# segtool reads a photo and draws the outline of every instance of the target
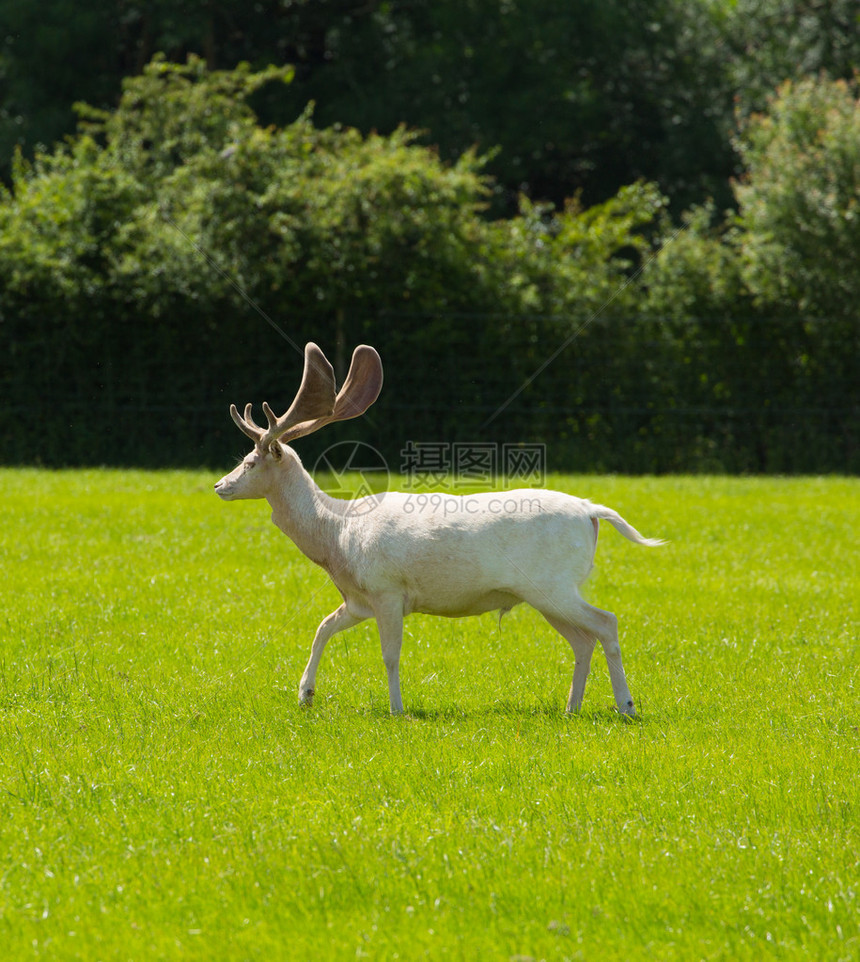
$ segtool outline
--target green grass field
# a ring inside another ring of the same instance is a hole
[[[671,539],[657,550],[634,546],[604,525],[587,598],[619,615],[624,664],[641,716],[630,723],[614,713],[606,665],[598,650],[580,716],[563,714],[573,664],[569,647],[530,609],[457,621],[414,616],[408,620],[401,669],[408,718],[390,718],[376,628],[370,621],[332,640],[323,660],[313,709],[299,709],[295,693],[317,622],[338,604],[336,591],[272,524],[264,502],[221,503],[212,492],[215,474],[4,470],[0,535],[0,955],[4,959],[322,959],[847,960],[860,958],[860,734],[858,637],[860,481],[848,479],[782,479],[553,477],[549,485],[614,506],[645,534]]]

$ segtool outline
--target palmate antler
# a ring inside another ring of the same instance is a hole
[[[294,401],[281,417],[276,417],[267,402],[262,402],[268,425],[266,429],[253,422],[251,403],[246,405],[243,417],[233,403],[229,411],[235,423],[263,452],[279,440],[288,442],[316,431],[328,423],[354,418],[364,413],[377,398],[381,390],[383,377],[381,361],[376,349],[366,344],[355,348],[345,382],[337,395],[333,368],[320,348],[312,341],[305,346],[303,377]]]

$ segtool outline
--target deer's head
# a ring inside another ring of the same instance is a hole
[[[229,410],[236,425],[254,442],[254,448],[235,469],[216,483],[215,490],[223,500],[233,500],[265,497],[273,481],[273,473],[291,467],[297,460],[296,455],[286,446],[290,441],[311,434],[329,423],[354,418],[364,413],[379,395],[383,378],[381,361],[375,349],[365,344],[355,348],[345,382],[337,394],[333,368],[319,347],[311,341],[305,346],[303,378],[295,398],[284,415],[277,417],[266,401],[262,403],[268,426],[264,428],[256,424],[252,416],[252,404],[247,404],[242,416],[233,403]]]

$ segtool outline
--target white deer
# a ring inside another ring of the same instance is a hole
[[[269,425],[265,429],[254,422],[249,403],[242,417],[234,404],[229,408],[234,422],[256,445],[237,468],[217,482],[214,489],[223,500],[266,499],[272,508],[272,520],[310,560],[326,570],[344,601],[319,624],[299,687],[299,703],[310,706],[314,695],[317,670],[326,644],[333,635],[372,617],[378,624],[392,715],[404,712],[398,673],[405,615],[417,612],[456,618],[495,610],[503,614],[522,601],[534,607],[571,645],[576,661],[566,711],[579,711],[596,639],[603,647],[618,712],[634,716],[635,708],[623,669],[615,615],[585,603],[578,590],[593,566],[600,520],[607,520],[627,539],[648,546],[663,542],[643,537],[612,509],[551,490],[524,490],[419,499],[413,494],[389,492],[352,500],[334,499],[319,489],[288,442],[316,431],[326,424],[359,416],[377,399],[382,385],[382,366],[378,353],[367,344],[355,348],[346,381],[337,395],[333,369],[316,343],[306,344],[303,377],[297,396],[284,415],[276,417],[267,403],[262,404]]]

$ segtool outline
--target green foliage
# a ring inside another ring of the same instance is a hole
[[[274,81],[289,83],[294,75],[291,67],[273,67],[253,73],[246,63],[228,71],[209,70],[202,59],[192,55],[184,65],[167,63],[163,56],[156,56],[139,75],[128,78],[123,82],[123,93],[117,109],[106,113],[78,104],[78,112],[87,122],[85,128],[104,135],[109,145],[111,159],[142,181],[156,184],[171,171],[207,151],[219,150],[242,130],[253,126],[257,118],[247,101],[257,90]]]
[[[741,127],[736,143],[746,171],[734,185],[739,212],[729,212],[720,224],[711,205],[690,211],[679,229],[665,224],[659,248],[645,266],[643,307],[649,316],[665,321],[662,342],[675,341],[675,396],[704,412],[720,411],[722,416],[700,434],[714,438],[742,411],[747,411],[745,429],[737,434],[736,451],[752,442],[760,468],[771,464],[774,449],[812,451],[824,432],[847,439],[846,454],[856,446],[854,425],[860,412],[858,356],[860,331],[860,113],[856,83],[820,78],[784,84],[764,114],[739,115]],[[784,428],[773,422],[773,411],[818,412],[819,427],[812,431],[787,419]]]
[[[712,8],[722,23],[720,31],[728,77],[742,115],[765,110],[778,87],[785,82],[825,76],[831,79],[850,79],[860,64],[860,13],[855,0],[829,0],[823,3],[811,3],[806,0],[734,0],[730,3],[712,0]]]
[[[750,313],[752,303],[743,282],[740,258],[734,242],[736,236],[723,225],[714,226],[715,212],[712,203],[686,211],[680,226],[676,227],[666,220],[657,239],[657,249],[645,265],[644,279],[647,294],[644,300],[646,310],[658,317],[675,320],[694,318],[724,318],[731,313]]]
[[[765,115],[753,115],[739,135],[738,148],[746,167],[746,174],[736,186],[742,232],[740,243],[747,285],[763,302],[817,316],[837,317],[856,323],[860,301],[860,106],[857,83],[809,79],[783,85]]]
[[[622,188],[611,200],[583,209],[578,199],[569,200],[561,211],[549,205],[535,205],[522,195],[520,199],[520,216],[491,224],[493,239],[505,253],[503,267],[514,271],[508,281],[517,290],[519,303],[510,304],[513,311],[563,315],[575,324],[607,312],[616,316],[634,308],[637,286],[628,282],[631,271],[648,245],[643,232],[651,226],[665,202],[655,184],[639,183]]]
[[[858,732],[851,706],[857,702],[860,568],[849,563],[860,524],[860,485],[853,479],[606,478],[554,476],[551,486],[615,506],[646,533],[671,539],[662,549],[640,548],[602,530],[588,598],[618,615],[625,666],[642,717],[629,724],[613,712],[605,662],[596,654],[581,715],[566,718],[563,709],[572,671],[572,651],[536,613],[517,607],[498,624],[494,615],[458,620],[413,616],[407,620],[401,669],[408,718],[390,719],[377,633],[371,622],[337,636],[326,650],[313,709],[299,709],[295,695],[315,626],[341,600],[326,578],[276,530],[261,503],[222,504],[212,493],[212,473],[52,472],[0,471],[3,496],[0,668],[0,940],[9,959],[177,958],[235,960],[356,959],[640,959],[645,946],[659,960],[856,959],[857,953]]]

